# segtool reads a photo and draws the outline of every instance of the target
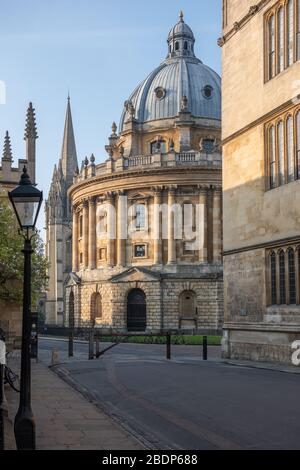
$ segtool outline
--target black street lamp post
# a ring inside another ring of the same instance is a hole
[[[43,193],[36,188],[31,183],[26,167],[24,167],[19,186],[9,193],[9,198],[11,202],[24,237],[24,248],[22,251],[24,255],[24,272],[23,295],[23,313],[22,336],[21,369],[20,392],[20,399],[18,411],[15,418],[14,427],[17,448],[21,450],[30,450],[35,449],[35,422],[31,407],[31,369],[30,350],[31,328],[31,256],[33,252],[31,242],[32,238],[35,234],[35,226],[43,198]]]

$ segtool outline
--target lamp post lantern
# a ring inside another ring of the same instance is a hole
[[[31,256],[33,252],[31,242],[32,238],[35,234],[35,226],[43,198],[43,193],[34,186],[31,183],[26,167],[24,167],[19,186],[10,192],[8,194],[24,237],[24,249],[22,250],[24,257],[23,307],[22,340],[21,365],[20,398],[19,407],[15,418],[14,427],[17,448],[21,450],[30,450],[35,449],[35,422],[31,407],[31,371],[30,348],[31,326]]]

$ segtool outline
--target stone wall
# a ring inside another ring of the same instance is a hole
[[[222,279],[217,277],[210,279],[187,279],[183,280],[177,279],[169,279],[147,282],[143,281],[119,282],[83,283],[85,284],[73,288],[68,287],[66,292],[67,314],[64,322],[68,327],[69,297],[71,289],[75,292],[75,326],[91,326],[91,298],[93,293],[99,292],[102,299],[102,319],[96,319],[96,326],[116,329],[120,331],[127,331],[127,296],[132,289],[142,289],[146,295],[147,315],[147,331],[154,332],[164,329],[178,329],[180,316],[180,295],[185,291],[193,291],[196,295],[196,306],[198,314],[197,325],[198,329],[214,331],[220,330],[223,322],[223,294]],[[197,324],[193,323],[187,328],[195,329]],[[195,317],[195,312],[191,312],[191,317]]]

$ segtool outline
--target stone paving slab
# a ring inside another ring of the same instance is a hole
[[[32,362],[32,406],[36,421],[36,433],[37,449],[74,450],[88,449],[93,450],[137,450],[143,448],[142,444],[110,418],[102,412],[66,383],[41,362]],[[6,393],[9,408],[11,423],[17,411],[19,395],[15,392],[7,388]],[[14,371],[19,372],[19,358],[14,357],[9,360],[9,365]],[[11,441],[6,443],[9,450],[15,447]]]

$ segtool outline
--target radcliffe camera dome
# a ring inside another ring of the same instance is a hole
[[[175,118],[181,110],[182,98],[187,97],[187,110],[193,117],[198,118],[221,120],[221,80],[218,74],[209,67],[205,65],[195,56],[194,49],[195,38],[191,28],[184,22],[182,12],[179,21],[171,30],[168,37],[168,56],[135,90],[126,102],[120,123],[120,132],[123,132],[124,124],[130,117],[129,113],[134,109],[134,117],[140,123],[162,119]]]

